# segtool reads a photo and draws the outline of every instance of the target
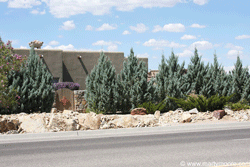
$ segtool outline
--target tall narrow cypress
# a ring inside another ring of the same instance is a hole
[[[164,100],[167,100],[166,107],[164,110],[168,110],[177,108],[177,106],[174,102],[170,101],[167,97],[169,96],[170,97],[181,98],[185,95],[183,94],[184,90],[184,82],[183,78],[184,68],[184,62],[180,65],[179,66],[178,60],[178,56],[175,55],[173,51],[172,51],[171,55],[168,60],[167,58],[167,63],[165,62],[165,58],[163,54],[161,63],[159,67],[159,72],[156,77],[156,79],[157,89],[156,87],[158,98],[158,102],[160,102]]]
[[[27,60],[27,63],[22,66],[19,72],[11,73],[14,75],[10,75],[8,79],[11,84],[10,87],[12,88],[16,88],[20,97],[19,105],[17,109],[18,111],[23,112],[29,113],[34,112],[50,112],[52,105],[54,101],[54,90],[52,84],[53,77],[47,69],[43,62],[42,61],[36,53],[35,55],[34,46],[32,46],[30,51],[30,55]]]
[[[87,77],[86,82],[86,89],[87,91],[85,95],[85,99],[87,100],[89,108],[96,112],[111,113],[115,113],[117,108],[117,104],[118,102],[117,100],[119,95],[117,92],[116,77],[115,72],[115,68],[113,67],[111,62],[109,58],[102,52],[101,51],[100,58],[98,59],[98,63]]]
[[[235,96],[233,98],[233,102],[237,102],[242,99],[243,94],[244,92],[244,88],[246,85],[248,78],[249,78],[248,73],[248,68],[243,68],[243,66],[239,56],[237,56],[237,60],[235,66],[235,67],[232,71],[232,81],[231,94],[235,94]],[[244,96],[246,96],[245,94]]]
[[[201,56],[198,55],[198,51],[195,47],[194,56],[191,57],[191,61],[189,65],[188,66],[187,73],[185,76],[185,81],[186,79],[185,86],[185,94],[188,94],[192,92],[193,91],[195,91],[196,94],[200,94],[202,89],[204,77],[206,75],[208,66],[204,66],[204,62],[201,61]]]
[[[122,92],[121,93],[121,94],[123,98],[121,102],[120,103],[120,107],[118,108],[124,112],[128,112],[132,109],[136,107],[146,101],[147,101],[148,96],[147,92],[148,88],[147,77],[147,69],[145,63],[145,62],[140,61],[138,65],[138,59],[134,55],[133,48],[131,48],[130,53],[130,54],[127,59],[128,60],[123,62],[123,68],[118,76]]]

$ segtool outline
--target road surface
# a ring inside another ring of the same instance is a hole
[[[0,166],[4,167],[13,166],[23,167],[54,166],[89,166],[104,167],[108,166],[131,167],[136,166],[151,167],[164,166],[162,167],[195,166],[214,166],[220,163],[243,162],[250,162],[250,128],[245,127],[240,129],[214,130],[209,131],[185,132],[174,133],[170,132],[166,133],[163,131],[157,134],[133,135],[123,136],[115,135],[106,137],[88,138],[75,137],[71,139],[67,138],[66,140],[60,139],[56,140],[21,142],[5,143],[0,141]]]

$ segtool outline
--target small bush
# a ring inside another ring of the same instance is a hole
[[[54,83],[53,86],[55,90],[58,90],[63,88],[67,88],[73,90],[79,90],[80,85],[78,83],[70,82],[61,82],[57,83]]]
[[[186,100],[182,99],[182,98],[180,99],[169,97],[169,99],[173,100],[176,104],[184,110],[190,110],[197,107],[198,111],[205,112],[208,110],[208,111],[212,111],[220,109],[223,109],[224,105],[235,95],[227,96],[220,96],[216,95],[212,96],[211,97],[207,99],[207,98],[201,95],[196,96],[198,97],[188,96],[187,95],[188,99]]]
[[[158,104],[157,105],[152,103],[151,101],[147,102],[145,102],[142,104],[138,106],[140,109],[141,107],[146,109],[148,114],[155,114],[153,113],[157,110],[162,111],[166,106],[166,101],[164,100]]]
[[[230,102],[225,105],[231,109],[231,110],[236,111],[250,109],[250,106],[249,106],[247,101],[245,100],[241,100],[243,101],[238,101],[240,102],[234,103]]]

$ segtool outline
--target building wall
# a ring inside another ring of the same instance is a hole
[[[35,52],[39,55],[43,55],[43,61],[54,78],[58,78],[60,82],[72,82],[79,83],[81,91],[86,89],[85,81],[88,75],[94,67],[94,66],[98,64],[98,60],[101,52],[87,51],[67,51],[59,50],[35,49]],[[125,56],[123,52],[104,52],[104,54],[108,56],[116,70],[116,74],[120,73],[123,67],[123,61],[127,59],[123,57]],[[25,55],[29,56],[29,49],[14,49],[14,53],[21,55]],[[148,58],[138,58],[146,63],[147,68],[148,70]],[[81,55],[81,59],[77,58]]]
[[[88,75],[94,67],[94,66],[98,64],[98,60],[100,56],[100,52],[86,52],[68,51],[64,51],[62,55],[63,59],[63,82],[76,82],[80,84],[82,86],[79,88],[83,90],[87,88],[86,87],[85,82]],[[116,74],[121,71],[124,58],[124,53],[122,52],[104,52],[105,55],[108,56],[116,70]],[[81,59],[78,58],[78,56],[81,56]]]
[[[50,72],[53,76],[53,77],[61,79],[58,81],[62,82],[63,75],[62,52],[64,51],[60,50],[51,50],[39,49],[35,49],[35,52],[39,55],[43,55],[43,61],[46,66]],[[14,49],[14,53],[21,55],[24,55],[29,56],[30,49]]]

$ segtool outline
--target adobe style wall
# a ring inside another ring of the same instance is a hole
[[[58,78],[60,82],[74,82],[80,84],[80,90],[85,90],[86,88],[85,82],[88,75],[94,67],[94,66],[98,64],[98,60],[100,56],[100,52],[90,51],[67,51],[52,49],[35,49],[36,55],[43,55],[42,59],[47,68],[53,76],[54,78]],[[104,52],[105,55],[108,56],[116,70],[116,74],[120,73],[123,67],[123,61],[128,59],[124,57],[124,52]],[[14,49],[14,53],[16,54],[29,56],[30,49]],[[148,70],[148,58],[138,58],[140,62],[140,60],[144,61]],[[81,59],[77,58],[81,55]]]

